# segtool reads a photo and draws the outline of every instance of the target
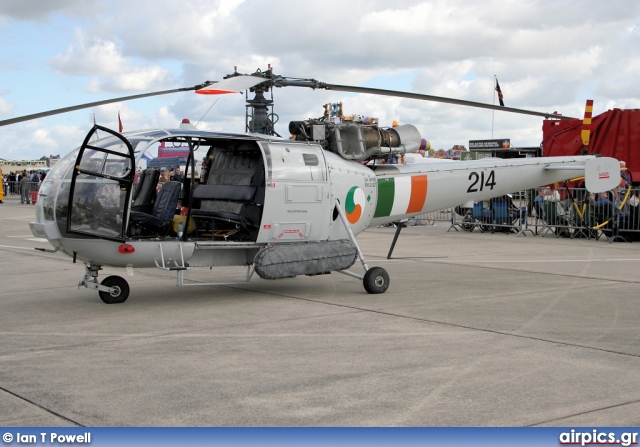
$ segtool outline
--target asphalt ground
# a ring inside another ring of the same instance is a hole
[[[105,268],[100,277],[115,273],[127,278],[132,290],[127,302],[106,306],[94,291],[76,287],[85,269],[64,255],[35,252],[34,247],[48,247],[48,243],[33,238],[28,228],[35,207],[8,200],[0,206],[0,426],[635,426],[640,425],[640,244],[577,239],[447,231],[448,224],[404,228],[391,260],[385,259],[395,230],[376,227],[357,237],[370,266],[383,266],[392,277],[388,292],[369,296],[358,280],[339,274],[271,281],[254,278],[250,284],[177,288],[174,275],[156,269],[137,270],[132,278],[122,270]],[[197,283],[244,277],[245,269],[191,269],[185,277]]]

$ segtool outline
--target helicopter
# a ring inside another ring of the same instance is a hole
[[[400,97],[462,105],[557,119],[571,119],[565,116],[421,94],[323,83],[316,80],[281,77],[270,69],[249,74],[233,73],[220,80],[190,87],[105,100],[0,121],[0,126],[120,101],[186,91],[214,95],[245,91],[247,105],[245,133],[206,132],[185,124],[173,129],[155,129],[122,133],[95,124],[79,147],[60,160],[51,170],[39,188],[35,220],[29,224],[34,237],[47,238],[53,249],[38,248],[51,253],[60,250],[86,266],[78,285],[97,291],[104,304],[124,303],[131,292],[127,281],[116,274],[97,281],[102,266],[125,268],[131,274],[136,268],[155,268],[176,272],[178,287],[197,284],[185,282],[185,271],[199,267],[246,266],[246,283],[256,274],[265,280],[339,272],[361,281],[367,293],[385,293],[391,282],[388,274],[382,267],[369,267],[355,237],[370,227],[402,221],[416,215],[570,179],[583,171],[587,189],[596,193],[614,188],[619,180],[619,162],[613,158],[586,156],[443,162],[435,163],[379,164],[384,159],[418,152],[427,143],[413,124],[382,127],[375,120],[343,116],[340,104],[326,105],[323,117],[290,122],[288,139],[275,132],[276,115],[273,111],[273,89],[290,86]],[[151,168],[139,170],[143,159],[160,144],[187,147],[189,151],[183,182],[166,181],[158,191],[159,170]],[[206,153],[197,174],[195,154]],[[359,260],[364,274],[349,270]]]

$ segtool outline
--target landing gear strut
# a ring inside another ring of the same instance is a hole
[[[102,268],[100,265],[90,263],[85,265],[85,273],[78,285],[78,287],[82,286],[93,289],[98,290],[99,295],[103,302],[110,304],[123,303],[128,297],[130,289],[126,280],[119,276],[109,276],[103,280],[99,285],[97,281],[98,273]]]
[[[390,282],[389,276],[385,269],[378,267],[369,268],[359,247],[342,208],[340,202],[336,202],[336,208],[351,241],[356,246],[357,255],[365,271],[364,277],[347,270],[340,270],[339,272],[362,280],[365,290],[371,294],[376,294],[383,293],[388,289]]]

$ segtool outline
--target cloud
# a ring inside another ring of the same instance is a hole
[[[89,37],[85,31],[77,28],[73,40],[66,49],[65,53],[56,55],[49,60],[49,65],[54,69],[57,74],[81,76],[86,75],[110,75],[123,73],[128,70],[129,64],[127,60],[121,56],[115,42],[93,37]]]
[[[22,20],[43,20],[48,18],[55,13],[63,13],[71,15],[84,15],[90,12],[94,3],[86,0],[48,0],[43,2],[39,2],[35,6],[33,2],[21,0],[3,0],[0,3],[0,17],[4,16],[10,18]]]
[[[104,37],[117,35],[122,45],[122,52],[125,56],[149,60],[160,59],[195,63],[217,59],[234,51],[243,40],[241,18],[233,13],[244,0],[193,1],[161,1],[141,0],[134,2],[126,2],[126,15],[113,11],[96,20],[93,32]]]
[[[640,2],[584,0],[578,4],[569,0],[489,0],[479,3],[457,0],[342,1],[326,0],[322,4],[292,0],[212,0],[70,1],[54,0],[34,8],[14,0],[0,4],[0,15],[6,20],[49,21],[41,29],[52,30],[51,42],[32,42],[24,49],[16,35],[15,50],[30,54],[19,66],[8,59],[2,71],[16,78],[34,73],[46,62],[54,74],[42,79],[51,91],[46,100],[72,103],[75,98],[55,96],[78,90],[84,103],[105,92],[131,94],[193,85],[208,80],[218,80],[237,68],[247,74],[271,64],[277,74],[338,84],[408,90],[422,93],[490,103],[494,100],[494,75],[499,79],[507,106],[582,116],[586,96],[596,100],[595,114],[612,107],[639,107],[640,89],[634,78],[640,68],[639,19]],[[275,129],[286,134],[288,121],[320,116],[324,102],[344,101],[346,113],[378,116],[383,124],[394,119],[415,125],[437,148],[466,143],[468,139],[490,138],[492,132],[522,146],[539,144],[542,119],[404,99],[294,88],[274,90],[275,113],[281,118]],[[189,118],[203,129],[243,132],[244,128],[244,95],[230,95],[218,98],[182,93],[118,105],[127,129],[177,125],[182,118]],[[20,114],[20,85],[9,82],[0,113],[12,114],[11,103]],[[78,144],[44,119],[40,124],[61,147]],[[105,113],[104,122],[116,126],[117,109],[106,107],[96,109],[97,114]],[[74,27],[70,39],[58,30]],[[88,116],[76,115],[86,123]],[[35,50],[47,51],[44,57]]]
[[[156,89],[167,89],[175,85],[176,80],[168,69],[155,65],[140,64],[136,65],[130,58],[123,57],[116,42],[94,37],[89,37],[85,31],[78,29],[74,35],[73,40],[64,53],[55,56],[49,60],[49,65],[59,74],[67,76],[92,76],[90,83],[86,86],[87,90],[93,93],[106,91],[111,92],[144,92]]]
[[[103,83],[93,80],[91,86],[92,91],[129,92],[146,92],[152,90],[170,89],[175,84],[176,80],[168,70],[158,66],[133,67],[129,72],[115,75],[104,79]]]
[[[0,115],[3,116],[9,116],[13,114],[14,105],[5,99],[0,97]]]

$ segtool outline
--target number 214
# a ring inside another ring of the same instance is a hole
[[[491,191],[496,184],[495,179],[495,174],[493,170],[491,170],[485,181],[485,172],[481,171],[480,173],[476,172],[471,172],[469,175],[469,179],[472,183],[467,190],[467,193],[471,193],[481,191],[486,187],[489,187]]]

